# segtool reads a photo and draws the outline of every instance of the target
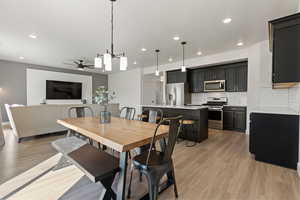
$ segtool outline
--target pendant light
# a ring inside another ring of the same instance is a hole
[[[185,59],[185,45],[188,43],[184,42],[181,42],[182,47],[183,51],[183,63],[181,67],[181,72],[186,72]]]
[[[106,51],[106,53],[102,54],[103,55],[98,54],[94,61],[95,68],[102,68],[102,66],[104,63],[104,70],[107,71],[112,71],[112,60],[116,58],[120,60],[120,70],[123,71],[127,70],[128,64],[128,60],[126,56],[125,57],[125,53],[115,54],[114,49],[114,5],[113,5],[116,0],[110,0],[111,2],[111,49]],[[102,62],[102,57],[103,58],[103,64]]]
[[[99,54],[98,56],[97,54],[97,58],[96,56],[95,59],[94,64],[95,68],[102,68],[103,62],[102,64],[102,59]]]
[[[158,58],[160,50],[158,49],[155,50],[156,54],[156,65],[157,63],[155,74],[157,76],[161,75],[160,74],[158,67],[159,63],[158,62]]]

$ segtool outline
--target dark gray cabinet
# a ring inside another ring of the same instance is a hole
[[[225,73],[224,68],[220,67],[216,68],[209,68],[205,70],[204,71],[204,79],[205,81],[220,80],[224,80],[225,78]]]
[[[181,72],[181,70],[175,70],[173,71],[168,71],[167,74],[167,83],[183,83],[187,82],[187,72]]]
[[[227,92],[235,92],[236,90],[237,81],[236,80],[236,68],[231,67],[226,69],[225,70],[226,81],[225,85],[226,84],[225,88]]]
[[[204,81],[221,80],[225,80],[226,82],[226,92],[246,92],[247,90],[247,86],[248,78],[247,80],[248,72],[247,61],[243,62],[241,62],[223,65],[220,65],[216,67],[200,68],[190,70],[187,77],[190,88],[190,92],[195,93],[200,93],[204,92]]]
[[[281,83],[296,82],[300,82],[300,36],[299,38],[300,32],[300,13],[293,15],[271,21],[269,22],[271,26],[271,32],[273,55],[273,78],[272,76],[273,83]]]
[[[192,93],[199,93],[204,92],[204,87],[205,75],[205,71],[204,71],[201,69],[196,69],[189,71],[188,80],[191,94]]]
[[[223,128],[226,130],[231,130],[243,132],[246,130],[246,107],[245,107],[226,106],[225,106],[223,110]]]
[[[257,113],[251,113],[250,118],[250,141],[249,148],[250,152],[254,154],[257,161],[261,161],[282,166],[294,169],[297,169],[298,157],[299,152],[298,148],[299,144],[299,115],[283,115],[279,114]]]
[[[226,84],[226,91],[229,92],[246,92],[247,90],[247,81],[248,83],[247,75],[248,77],[247,63],[240,63],[232,66],[228,66],[225,70]]]

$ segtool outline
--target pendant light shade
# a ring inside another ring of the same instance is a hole
[[[185,59],[185,48],[186,42],[182,42],[181,45],[182,45],[183,55],[183,63],[181,67],[181,72],[186,72]]]
[[[95,68],[102,68],[102,58],[100,56],[96,56],[98,57],[95,57],[94,64]]]
[[[160,75],[159,70],[156,70],[155,73],[156,76],[159,76]]]
[[[119,59],[120,61],[120,70],[123,71],[127,70],[128,64],[127,57],[125,57],[125,53],[124,52],[120,54],[114,52],[114,9],[114,3],[117,1],[115,0],[109,0],[111,3],[111,20],[110,18],[111,26],[111,39],[110,50],[107,50],[105,54],[97,55],[97,57],[95,59],[95,68],[102,68],[103,63],[105,67],[104,70],[107,71],[112,71],[112,59]]]
[[[181,66],[181,72],[186,72],[186,66]]]
[[[123,56],[121,56],[120,59],[120,70],[122,71],[126,71],[128,66],[128,62],[127,57]]]
[[[158,48],[156,51],[155,49],[156,55],[156,59],[157,65],[155,73],[156,76],[159,76],[160,74],[158,67],[159,63],[158,65],[158,56],[160,51]]]
[[[111,54],[107,53],[105,53],[103,57],[104,57],[105,72],[106,71],[111,71],[112,69],[112,58]]]

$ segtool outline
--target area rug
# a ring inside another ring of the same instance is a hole
[[[89,180],[78,168],[73,165],[57,170],[53,170],[62,156],[60,153],[54,156],[36,166],[8,181],[1,185],[0,186],[0,199],[3,200],[83,200],[97,200],[101,199],[101,195],[104,195],[105,190],[101,183],[94,183]],[[135,171],[134,177],[138,177],[133,182],[132,192],[134,195],[132,199],[143,196],[147,191],[147,185],[145,181],[141,182],[138,181],[139,174]],[[112,188],[116,191],[118,179],[118,175],[117,174]],[[133,185],[139,186],[137,188]]]

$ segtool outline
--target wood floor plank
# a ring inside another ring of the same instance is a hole
[[[209,139],[193,147],[185,147],[184,141],[176,145],[174,153],[175,171],[178,185],[179,195],[179,200],[284,200],[300,200],[300,180],[296,171],[265,163],[255,161],[248,151],[249,140],[247,135],[229,131],[209,130]],[[50,136],[27,141],[20,144],[8,142],[5,150],[0,153],[0,160],[8,163],[0,162],[0,184],[28,169],[49,158],[56,153],[50,146],[50,142],[62,136]],[[78,170],[74,168],[74,172],[69,172],[60,176],[56,176],[52,173],[48,175],[48,179],[42,179],[33,186],[28,188],[14,198],[24,200],[37,193],[44,193],[43,187],[47,185],[63,184],[66,186],[53,191],[49,196],[43,196],[43,199],[56,199],[82,176]],[[133,195],[132,199],[137,199],[146,192],[146,185],[134,180],[133,187]],[[159,196],[159,200],[168,200],[174,199],[173,186]],[[6,132],[6,139],[11,140],[10,135]],[[44,155],[37,153],[39,149]],[[139,176],[136,172],[134,176]]]

